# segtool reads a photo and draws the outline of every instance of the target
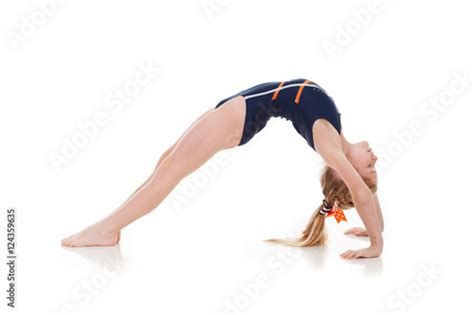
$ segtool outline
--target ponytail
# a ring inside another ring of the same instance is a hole
[[[319,212],[323,209],[323,205],[320,205],[316,211],[313,214],[304,230],[298,238],[293,240],[275,238],[264,240],[270,243],[301,247],[313,246],[317,246],[324,245],[327,239],[326,233],[324,228],[325,224],[325,216]]]
[[[337,202],[337,207],[344,210],[349,209],[354,207],[352,196],[347,186],[336,172],[327,165],[323,169],[321,173],[320,181],[322,189],[322,193],[325,197],[324,201],[313,214],[304,230],[298,238],[293,240],[275,238],[264,240],[270,243],[301,247],[312,246],[318,246],[326,244],[327,236],[324,228],[325,224],[325,219],[333,206]],[[373,193],[377,191],[377,184],[366,178],[362,178]]]

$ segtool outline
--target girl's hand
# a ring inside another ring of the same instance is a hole
[[[382,251],[382,246],[380,245],[374,245],[369,247],[357,250],[349,250],[341,254],[340,257],[344,259],[349,259],[366,258],[379,257]]]
[[[368,232],[364,228],[360,227],[355,227],[345,231],[344,234],[351,235],[351,234],[357,236],[363,236],[367,237],[368,236]]]

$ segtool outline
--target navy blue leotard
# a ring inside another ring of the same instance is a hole
[[[316,120],[322,118],[328,120],[340,135],[341,129],[341,124],[340,113],[333,100],[326,92],[325,90],[315,83],[306,79],[294,79],[287,81],[280,81],[268,82],[257,85],[241,91],[220,101],[215,107],[216,109],[230,99],[240,95],[244,97],[246,102],[246,111],[244,127],[242,136],[239,146],[245,144],[254,136],[266,126],[268,120],[272,117],[280,117],[291,121],[296,130],[306,141],[311,148],[316,151],[313,140],[312,127]]]

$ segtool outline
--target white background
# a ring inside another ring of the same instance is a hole
[[[450,312],[472,309],[470,286],[473,282],[471,182],[472,108],[472,9],[467,1],[251,1],[247,0],[163,1],[2,1],[0,5],[0,197],[2,242],[6,242],[6,210],[13,206],[17,212],[17,310],[24,312],[113,312],[194,313],[303,314],[347,312],[355,313]],[[318,177],[323,161],[293,129],[290,122],[275,118],[245,146],[221,152],[181,183],[156,210],[123,230],[121,245],[109,248],[64,249],[59,240],[86,227],[115,209],[149,176],[159,157],[199,115],[225,97],[259,83],[308,77],[326,89],[338,106],[346,136],[351,143],[366,139],[379,157],[379,197],[385,220],[385,251],[376,259],[349,261],[338,258],[343,251],[368,246],[368,240],[343,235],[345,229],[362,224],[355,210],[346,211],[348,222],[327,221],[328,245],[317,248],[295,249],[263,243],[262,238],[297,236],[322,198]],[[5,244],[2,244],[1,282],[2,304],[5,308]],[[102,126],[95,120],[99,114],[109,122]]]

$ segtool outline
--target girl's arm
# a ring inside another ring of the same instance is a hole
[[[377,211],[376,210],[377,221],[378,221],[381,232],[385,231],[384,230],[384,222],[379,201],[376,192],[375,194],[374,192],[373,197]],[[345,231],[344,234],[366,237],[368,236],[368,233],[366,229],[361,227],[354,227]]]
[[[371,246],[357,250],[349,250],[341,254],[341,258],[350,259],[362,257],[377,257],[382,253],[383,247],[383,238],[381,232],[381,227],[377,218],[377,207],[371,192],[369,188],[344,154],[338,135],[333,129],[324,127],[324,124],[315,124],[313,128],[314,141],[316,149],[327,164],[336,171],[347,186],[350,192],[353,202],[358,213],[361,218],[370,238]]]
[[[379,224],[381,232],[385,231],[384,230],[384,221],[383,216],[381,210],[380,204],[376,193],[373,194],[373,199],[375,203],[377,211],[376,210],[377,217]]]
[[[338,154],[330,160],[331,165],[338,173],[349,188],[355,207],[367,231],[371,243],[370,247],[357,250],[349,250],[341,254],[341,258],[350,259],[362,257],[378,257],[381,253],[383,249],[383,239],[381,231],[381,226],[378,213],[378,198],[374,197],[371,191],[344,155]]]

